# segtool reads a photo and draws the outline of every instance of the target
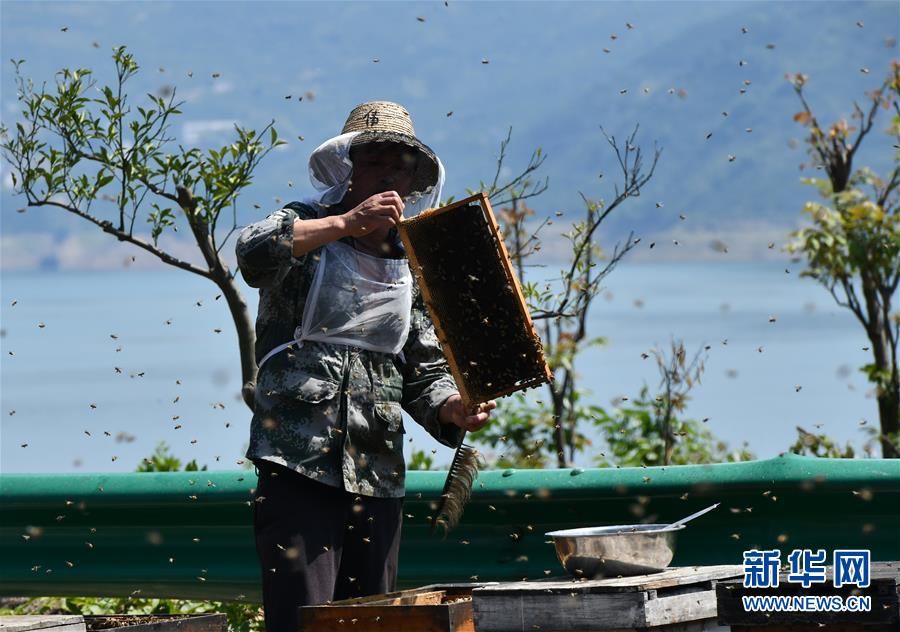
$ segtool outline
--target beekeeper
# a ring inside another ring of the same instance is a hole
[[[403,410],[445,446],[456,447],[463,430],[474,431],[485,425],[497,403],[487,401],[475,411],[465,411],[397,235],[399,219],[439,204],[445,172],[435,152],[416,138],[410,114],[396,102],[372,101],[353,108],[340,134],[317,147],[309,159],[309,175],[318,195],[300,202],[294,202],[242,230],[236,245],[237,262],[246,283],[259,289],[256,353],[259,370],[247,457],[255,463],[258,479],[253,506],[256,547],[261,569],[266,626],[269,632],[297,630],[297,606],[391,591],[395,587],[405,484]]]

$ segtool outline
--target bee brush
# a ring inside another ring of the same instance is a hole
[[[443,527],[445,533],[457,526],[461,518],[464,508],[470,497],[473,484],[479,469],[479,453],[477,449],[463,442],[467,432],[463,431],[456,449],[441,496],[440,504],[432,517],[431,526],[432,534],[438,523]]]

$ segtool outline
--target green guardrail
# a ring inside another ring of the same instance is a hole
[[[787,455],[768,460],[726,464],[612,469],[513,470],[481,472],[461,525],[445,537],[431,534],[427,520],[444,484],[446,472],[409,472],[400,565],[401,588],[450,581],[535,579],[563,573],[545,531],[585,526],[672,521],[717,501],[723,506],[692,523],[678,535],[674,565],[741,563],[744,549],[781,548],[784,558],[793,548],[862,548],[871,550],[873,560],[900,560],[900,460],[837,460]],[[104,474],[0,474],[0,596],[126,596],[261,601],[259,568],[256,560],[252,527],[251,490],[257,481],[253,471],[205,471],[195,472]]]

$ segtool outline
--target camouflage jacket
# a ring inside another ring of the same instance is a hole
[[[402,353],[397,356],[342,345],[312,341],[277,352],[264,362],[257,379],[255,406],[246,458],[280,464],[323,483],[365,496],[402,497],[405,491],[402,408],[442,444],[455,448],[461,429],[438,422],[439,405],[458,390],[452,378],[418,288],[414,281],[410,332]],[[295,201],[264,219],[242,229],[236,245],[237,263],[248,286],[259,288],[259,304],[256,325],[256,359],[258,363],[271,349],[294,339],[295,328],[300,324],[306,299],[321,252],[321,247],[297,258],[292,255],[293,222],[298,218],[304,220],[318,217],[316,208]]]

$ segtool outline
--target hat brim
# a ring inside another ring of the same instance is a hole
[[[387,131],[369,131],[358,134],[351,142],[351,146],[382,142],[390,142],[404,144],[416,150],[420,156],[413,177],[412,192],[421,194],[426,192],[437,183],[439,172],[437,157],[433,150],[416,138],[402,133]]]

